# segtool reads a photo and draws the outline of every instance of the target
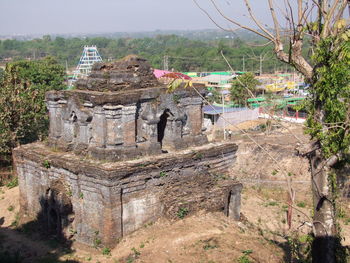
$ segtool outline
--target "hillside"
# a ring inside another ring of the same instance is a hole
[[[265,154],[257,149],[246,136],[237,134],[232,139],[238,143],[239,149],[236,162],[232,170],[232,175],[244,182],[244,189],[242,195],[242,211],[241,222],[235,222],[231,221],[221,213],[208,213],[200,212],[190,217],[173,221],[162,219],[146,225],[140,230],[122,239],[116,247],[110,251],[106,248],[80,247],[73,242],[64,248],[55,239],[42,236],[36,231],[41,227],[31,223],[20,226],[20,220],[17,215],[19,208],[19,187],[10,188],[4,186],[0,188],[0,248],[2,259],[9,260],[0,262],[65,262],[136,263],[190,262],[217,263],[236,262],[240,263],[259,262],[295,262],[304,258],[303,253],[309,250],[307,233],[311,230],[309,226],[312,207],[310,185],[308,181],[309,176],[306,162],[293,154],[296,138],[284,129],[278,128],[268,133],[261,131],[250,131],[251,135],[282,163],[287,170],[294,174],[295,188],[297,192],[293,213],[291,230],[288,229],[286,213],[287,194],[282,173],[272,166]],[[342,199],[339,203],[342,215],[339,221],[343,231],[343,245],[350,245],[350,230],[348,225],[350,221],[350,201]],[[288,126],[289,130],[300,139],[305,139],[301,126]],[[15,261],[15,255],[19,255],[22,260]],[[249,125],[242,126],[249,132]],[[5,251],[10,252],[10,257]]]

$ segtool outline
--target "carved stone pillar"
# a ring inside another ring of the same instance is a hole
[[[92,123],[92,138],[91,145],[95,147],[104,148],[106,144],[106,137],[107,133],[106,124],[106,118],[105,113],[102,107],[95,107],[94,109]]]
[[[107,135],[106,142],[106,147],[109,148],[114,148],[119,145],[123,144],[124,134],[123,135],[122,116],[122,110],[123,106],[119,105],[115,106],[110,106],[107,105],[103,106],[104,110],[105,110],[106,122]]]
[[[67,101],[59,100],[61,101],[48,101],[47,103],[47,107],[49,111],[49,119],[50,123],[49,126],[50,127],[49,131],[50,137],[57,138],[58,138],[62,136],[63,126],[63,120],[62,122],[63,116],[63,108],[67,103]]]
[[[189,130],[190,135],[195,136],[200,135],[202,132],[202,103],[203,103],[201,98],[187,98],[180,101],[185,105],[187,117],[187,122],[185,128],[185,132],[188,128]]]
[[[136,117],[136,106],[127,106],[122,108],[122,116],[123,136],[124,146],[128,147],[132,147],[136,145]]]
[[[84,144],[88,144],[89,140],[88,127],[88,123],[84,122],[79,122],[79,133],[78,142]]]

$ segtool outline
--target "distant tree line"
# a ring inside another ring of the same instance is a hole
[[[14,60],[27,59],[35,59],[42,58],[46,56],[54,56],[61,65],[65,66],[74,67],[78,63],[84,45],[96,45],[102,57],[105,61],[109,59],[118,59],[130,54],[136,54],[148,59],[151,64],[154,68],[163,68],[164,56],[168,56],[169,68],[178,71],[223,71],[229,69],[219,52],[223,51],[234,70],[256,72],[260,71],[260,60],[262,64],[262,69],[264,73],[273,72],[276,70],[289,70],[290,68],[284,64],[278,61],[266,47],[257,45],[262,43],[258,40],[254,41],[254,45],[247,44],[238,38],[232,39],[224,39],[207,41],[193,40],[175,35],[160,35],[153,38],[140,38],[136,39],[128,38],[124,38],[114,39],[102,37],[88,38],[67,38],[57,37],[54,39],[47,35],[40,39],[36,39],[28,41],[10,40],[6,40],[0,41],[0,60],[4,61],[9,58]]]

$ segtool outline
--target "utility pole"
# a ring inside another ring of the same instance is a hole
[[[222,112],[223,128],[223,137],[225,141],[226,139],[226,127],[225,112],[225,108],[224,104],[225,106],[224,93],[224,88],[221,88],[222,100]]]
[[[243,56],[243,70],[241,71],[245,72],[245,56]]]
[[[68,63],[66,59],[65,63],[66,65],[66,74],[68,75],[69,70],[68,69]]]
[[[260,70],[260,77],[262,74],[262,57],[260,53],[260,67],[259,72]]]
[[[163,60],[163,69],[166,71],[170,70],[169,69],[169,57],[166,55],[164,55]]]

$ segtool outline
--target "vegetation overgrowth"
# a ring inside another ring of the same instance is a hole
[[[48,57],[44,59],[33,61],[19,61],[7,64],[5,70],[3,79],[0,82],[0,164],[5,164],[11,162],[11,157],[12,149],[18,145],[32,142],[45,137],[48,131],[48,116],[45,101],[45,92],[51,90],[59,90],[65,88],[63,83],[65,73],[63,67],[59,65],[55,59]]]
[[[349,117],[350,94],[350,29],[337,36],[324,39],[320,42],[314,54],[313,59],[315,66],[311,89],[310,88],[311,97],[307,105],[307,109],[310,115],[307,124],[307,132],[320,143],[324,156],[328,158],[333,155],[341,155],[342,160],[348,159],[350,140],[349,128],[350,116]],[[319,115],[321,110],[324,116],[320,120]]]
[[[234,70],[241,71],[243,70],[255,72],[259,71],[259,67],[260,55],[262,55],[262,64],[263,72],[273,72],[276,70],[286,70],[286,65],[277,60],[269,49],[263,46],[255,46],[262,40],[256,39],[253,45],[243,42],[240,38],[211,40],[204,41],[196,40],[192,40],[176,35],[160,35],[153,38],[148,37],[135,39],[127,38],[112,39],[103,37],[87,38],[82,39],[78,38],[67,38],[57,37],[53,39],[49,36],[28,41],[10,40],[6,40],[0,41],[0,60],[10,59],[35,59],[47,56],[55,56],[61,65],[72,67],[76,66],[82,53],[82,49],[84,45],[96,45],[103,59],[106,61],[110,59],[119,59],[127,55],[132,54],[140,55],[148,60],[154,68],[163,68],[164,56],[168,56],[169,68],[178,71],[222,71],[227,70],[227,65],[220,53],[222,51],[228,59]]]

